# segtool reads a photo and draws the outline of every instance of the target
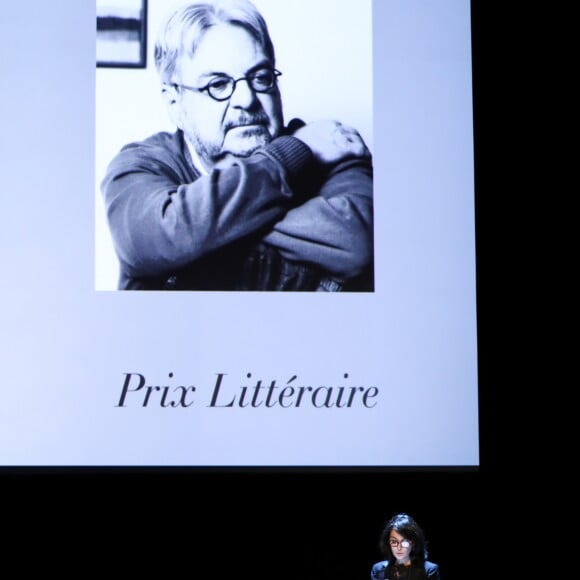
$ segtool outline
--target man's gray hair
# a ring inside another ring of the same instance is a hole
[[[155,46],[154,53],[155,64],[162,82],[167,83],[174,82],[180,74],[178,67],[180,57],[185,56],[192,57],[205,32],[211,27],[221,23],[226,23],[241,26],[253,36],[263,49],[266,55],[271,61],[273,67],[275,63],[275,55],[273,46],[265,20],[255,6],[248,0],[206,0],[182,5],[168,15],[160,28]]]

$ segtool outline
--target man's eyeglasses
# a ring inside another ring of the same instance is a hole
[[[224,75],[213,78],[208,84],[202,87],[194,87],[176,83],[172,83],[172,86],[198,92],[205,92],[213,99],[217,101],[226,101],[232,96],[239,81],[245,80],[253,91],[257,93],[266,93],[274,88],[277,79],[282,73],[275,69],[265,68],[261,68],[243,77],[236,79]]]
[[[409,548],[411,544],[409,540],[404,539],[399,541],[393,538],[389,538],[389,545],[392,547],[398,547],[400,544],[400,547],[405,549]]]

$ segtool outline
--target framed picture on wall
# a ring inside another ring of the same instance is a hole
[[[97,67],[146,68],[147,0],[96,0],[96,61]]]

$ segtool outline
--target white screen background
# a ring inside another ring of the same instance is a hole
[[[359,127],[374,153],[376,291],[370,294],[205,293],[107,292],[113,278],[96,187],[109,150],[124,144],[100,139],[107,127],[95,66],[95,5],[71,0],[54,5],[36,0],[28,3],[35,16],[8,2],[0,24],[8,56],[1,64],[5,87],[0,96],[3,133],[0,145],[5,190],[0,203],[5,217],[0,236],[4,269],[1,296],[2,379],[0,413],[0,462],[4,465],[428,465],[478,465],[477,370],[472,108],[469,2],[376,1],[369,4],[372,48],[372,72],[362,61],[360,75],[349,74],[322,95],[322,111],[301,94],[289,99],[287,117],[339,117]],[[282,386],[295,374],[299,385],[378,387],[377,405],[372,408],[209,408],[207,404],[218,373],[225,373],[231,394],[259,379]],[[196,385],[196,404],[186,408],[144,407],[136,397],[124,409],[117,406],[125,373],[142,373],[150,385]],[[284,77],[303,72],[293,56],[313,31],[320,30],[325,10],[345,11],[344,28],[331,39],[349,53],[347,2],[325,2],[312,28],[305,23],[317,2],[295,2],[286,27],[295,33],[290,48],[278,48],[278,61],[289,58]],[[166,122],[160,107],[141,131],[149,134]],[[329,81],[353,65],[338,59]],[[143,100],[159,98],[153,89],[143,91]],[[128,135],[134,122],[122,114]],[[127,99],[120,80],[118,103]],[[283,25],[270,28],[275,41]],[[353,8],[364,22],[365,8]],[[258,2],[268,19],[267,1]]]

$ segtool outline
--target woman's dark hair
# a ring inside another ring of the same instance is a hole
[[[428,556],[427,543],[422,529],[414,519],[409,515],[405,513],[398,513],[389,519],[384,526],[379,542],[379,548],[387,560],[392,564],[396,561],[389,544],[389,539],[391,531],[395,531],[406,539],[411,541],[410,559],[415,564],[423,564]]]

